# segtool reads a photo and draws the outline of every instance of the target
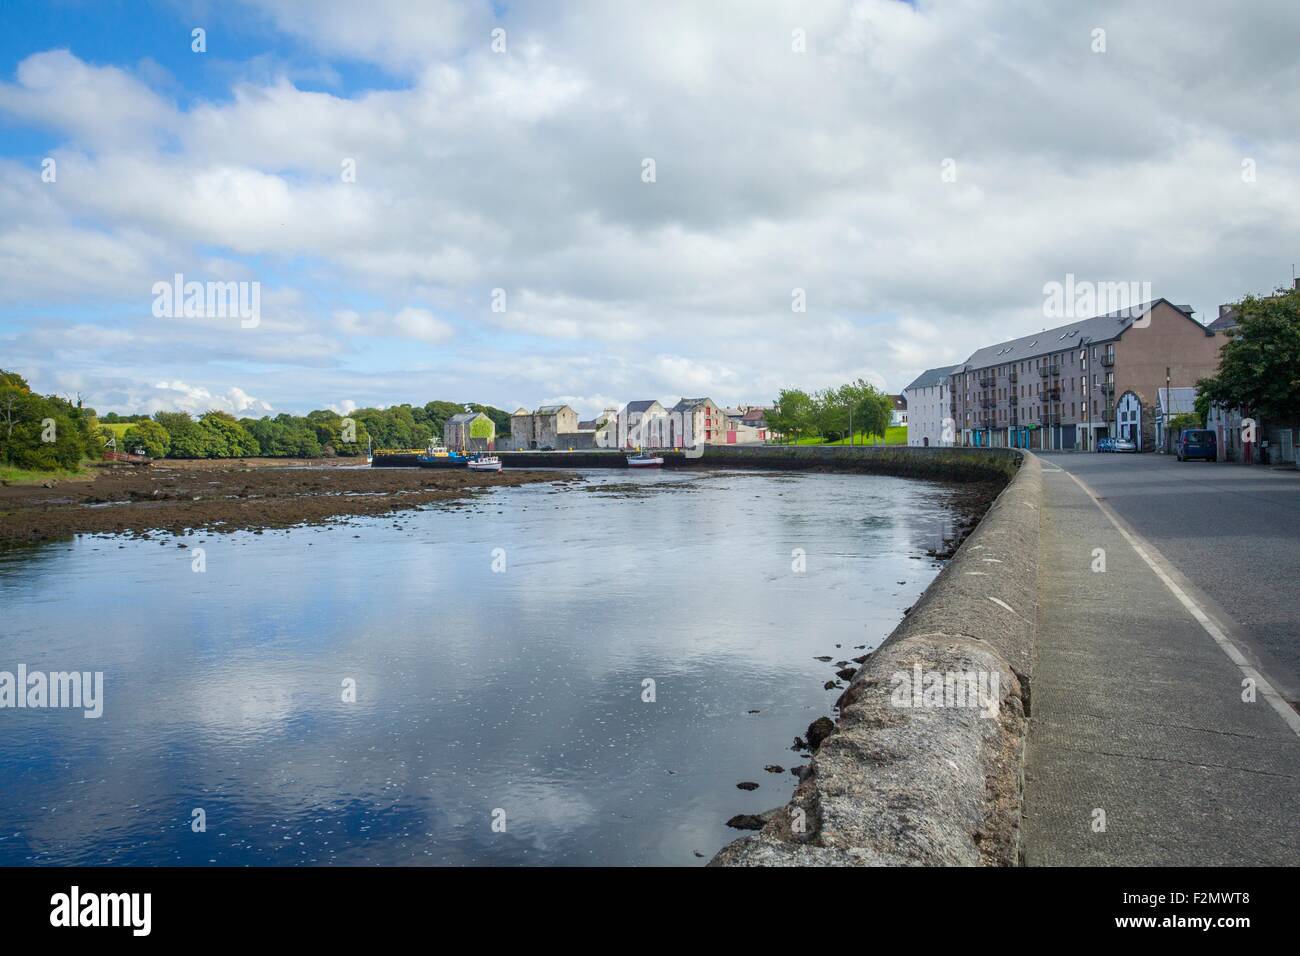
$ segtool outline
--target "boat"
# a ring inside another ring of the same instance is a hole
[[[461,468],[466,466],[469,460],[466,456],[449,450],[442,446],[431,446],[426,452],[418,457],[417,462],[418,466],[424,468]]]
[[[467,466],[470,471],[481,472],[500,472],[502,468],[502,463],[500,458],[496,456],[478,456],[469,460]]]
[[[633,455],[628,455],[626,459],[628,467],[633,468],[653,468],[662,467],[664,463],[664,459],[643,451],[639,451]]]

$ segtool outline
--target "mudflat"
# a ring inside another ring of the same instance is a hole
[[[455,505],[492,488],[546,482],[565,484],[582,480],[567,472],[511,470],[498,473],[474,473],[460,470],[374,469],[352,459],[251,459],[158,461],[145,465],[106,464],[92,467],[86,479],[58,479],[32,485],[0,485],[0,544],[35,542],[81,534],[148,534],[155,531],[176,534],[199,529],[223,533],[326,523],[343,517],[382,514],[439,502]]]

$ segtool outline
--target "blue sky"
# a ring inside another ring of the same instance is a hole
[[[1105,1],[1081,10],[974,0],[908,5],[889,0],[627,4],[279,0],[19,3],[0,6],[0,366],[21,371],[41,390],[80,395],[101,411],[222,408],[244,414],[448,399],[511,407],[567,400],[585,414],[638,398],[707,394],[726,404],[770,401],[782,386],[822,387],[861,377],[896,391],[924,368],[959,361],[980,345],[1043,327],[1043,285],[1073,276],[1098,282],[1141,282],[1210,316],[1221,302],[1284,284],[1300,254],[1300,152],[1293,129],[1300,91],[1293,45],[1300,18],[1294,3],[1254,3],[1247,12],[1196,0],[1159,13]],[[180,273],[197,283],[257,283],[261,312],[254,328],[220,315],[155,316],[153,286]],[[193,28],[205,30],[206,52],[191,50]]]

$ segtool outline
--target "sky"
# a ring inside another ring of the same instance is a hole
[[[1220,304],[1289,284],[1300,253],[1300,5],[1291,0],[1167,3],[831,0],[480,3],[474,0],[5,1],[0,7],[0,367],[22,373],[37,390],[81,397],[101,413],[223,409],[241,416],[446,400],[514,407],[567,401],[584,416],[630,400],[708,395],[724,405],[769,403],[783,387],[821,388],[860,378],[897,392],[923,369],[959,362],[981,346],[1062,323],[1044,316],[1045,285],[1073,281],[1142,283],[1209,322]],[[235,283],[258,299],[257,318],[158,308],[158,283]]]

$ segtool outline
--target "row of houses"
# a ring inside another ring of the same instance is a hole
[[[981,447],[1019,447],[1043,450],[1094,450],[1102,437],[1130,439],[1141,450],[1163,449],[1168,438],[1165,425],[1173,416],[1193,410],[1196,395],[1195,382],[1217,372],[1220,351],[1235,323],[1231,306],[1222,306],[1215,321],[1207,325],[1197,320],[1191,307],[1160,299],[982,347],[960,364],[925,370],[904,391],[909,419],[909,446],[954,445]],[[1243,454],[1232,415],[1220,412],[1209,424],[1220,432],[1218,445],[1228,455]],[[1292,429],[1281,427],[1272,442],[1279,460],[1296,460]]]
[[[580,420],[576,411],[567,404],[544,405],[534,410],[519,408],[510,415],[510,435],[497,437],[492,420],[482,413],[467,413],[451,416],[444,428],[444,445],[455,450],[577,450],[599,448],[679,448],[705,444],[741,444],[768,441],[771,434],[766,421],[767,408],[758,405],[724,408],[708,398],[684,398],[669,407],[656,400],[633,401],[620,408],[609,406],[596,419]]]

